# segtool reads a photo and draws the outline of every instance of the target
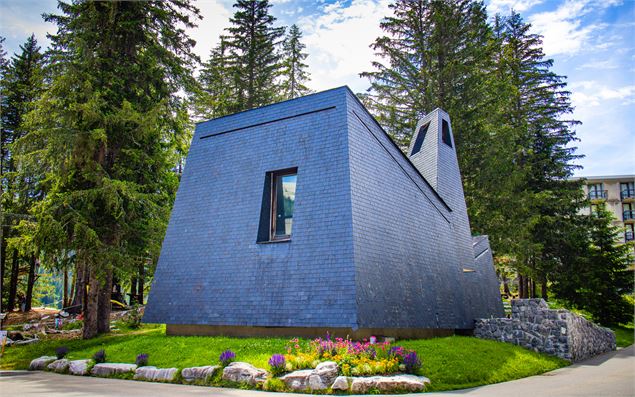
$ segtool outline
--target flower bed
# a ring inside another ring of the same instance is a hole
[[[400,346],[393,345],[388,341],[377,343],[372,336],[370,340],[354,341],[347,339],[339,338],[331,339],[328,334],[326,339],[318,338],[311,341],[307,344],[296,338],[290,340],[287,345],[287,352],[284,356],[285,362],[284,368],[288,371],[303,369],[314,368],[322,361],[333,361],[337,363],[343,376],[359,376],[384,375],[402,372],[413,374],[417,374],[421,371],[422,363],[416,352],[411,350],[407,350]],[[272,365],[272,372],[280,372],[280,359],[276,358],[275,371]]]
[[[269,372],[248,363],[236,361],[237,355],[229,349],[222,352],[218,358],[219,365],[178,369],[148,366],[151,357],[146,353],[137,355],[136,364],[116,363],[106,363],[106,354],[103,349],[94,354],[92,360],[88,359],[71,361],[63,358],[68,352],[67,347],[59,347],[56,352],[57,357],[41,357],[31,362],[30,369],[47,369],[55,372],[150,381],[236,387],[245,387],[275,391],[290,391],[319,392],[330,391],[359,393],[386,392],[422,392],[429,380],[421,376],[414,376],[421,373],[421,361],[415,352],[399,346],[394,346],[389,342],[376,343],[374,339],[358,342],[347,339],[337,338],[333,340],[327,335],[326,339],[318,338],[307,342],[292,338],[286,345],[287,354],[273,354],[269,360]],[[405,372],[409,375],[399,374]]]

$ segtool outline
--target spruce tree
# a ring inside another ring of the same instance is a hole
[[[197,118],[204,120],[223,116],[229,114],[233,111],[238,108],[236,93],[236,89],[229,66],[230,62],[228,55],[227,40],[226,36],[221,36],[219,45],[212,49],[208,61],[204,63],[201,71],[198,77],[199,88],[194,97],[194,113]]]
[[[554,280],[554,290],[557,296],[577,308],[586,310],[592,314],[593,320],[605,325],[612,325],[632,321],[633,307],[624,297],[633,292],[633,271],[628,269],[632,261],[632,243],[622,243],[618,240],[623,232],[619,227],[613,225],[614,218],[612,213],[607,210],[604,203],[599,203],[596,211],[587,217],[588,226],[586,238],[581,240],[586,243],[586,247],[572,254],[577,260],[564,262],[557,268],[559,276]]]
[[[234,81],[235,96],[235,104],[231,110],[233,112],[245,110],[269,104],[279,99],[279,88],[276,83],[280,73],[279,48],[285,29],[281,27],[274,27],[275,18],[268,13],[271,6],[267,0],[238,0],[234,5],[236,11],[230,21],[232,25],[227,29],[228,33],[227,44],[229,52],[229,70]]]
[[[302,33],[296,24],[294,24],[290,27],[283,43],[281,76],[282,80],[281,85],[282,95],[284,99],[292,99],[309,93],[310,91],[306,86],[310,76],[306,70],[308,66],[304,62],[308,56],[304,51],[306,47],[301,41]]]
[[[386,35],[375,40],[372,46],[381,59],[373,63],[373,71],[360,74],[370,79],[372,88],[361,98],[404,151],[408,146],[418,119],[439,106],[447,111],[451,118],[468,210],[473,231],[482,234],[489,234],[493,246],[497,249],[503,245],[512,225],[505,223],[506,217],[499,210],[505,207],[511,209],[510,194],[515,176],[508,173],[516,145],[510,128],[502,127],[507,116],[498,110],[503,100],[498,93],[511,87],[494,75],[495,63],[500,42],[488,24],[486,10],[481,2],[465,0],[457,1],[438,0],[400,1],[391,4],[393,15],[384,18],[380,26]]]
[[[18,221],[26,218],[35,202],[42,199],[41,176],[26,162],[19,162],[13,152],[13,144],[28,133],[28,127],[25,122],[26,115],[35,108],[35,104],[44,91],[45,61],[34,35],[31,35],[20,48],[20,53],[14,56],[3,74],[2,93],[2,129],[0,170],[2,190],[0,201],[3,213],[2,254],[0,265],[3,269],[7,258],[6,251],[11,253],[11,271],[7,309],[11,310],[15,307],[18,290],[19,273],[25,257],[29,257],[26,302],[26,309],[30,310],[33,286],[35,279],[34,274],[36,263],[33,259],[37,253],[37,249],[31,244],[20,244],[20,230],[16,228]],[[7,243],[10,236],[12,244]]]
[[[530,32],[531,26],[523,22],[519,14],[513,13],[504,19],[501,67],[512,89],[505,91],[507,121],[506,126],[513,131],[516,149],[511,168],[517,177],[512,193],[518,207],[506,215],[523,231],[516,245],[518,268],[524,279],[532,279],[522,285],[523,297],[536,296],[535,281],[541,282],[545,296],[548,281],[554,276],[554,268],[561,259],[560,248],[566,238],[574,238],[577,233],[572,231],[582,225],[579,219],[578,211],[584,203],[580,181],[569,180],[577,166],[572,162],[579,157],[573,144],[577,140],[574,128],[579,122],[567,118],[573,111],[566,86],[566,80],[552,71],[553,61],[545,57],[540,36]]]
[[[34,211],[38,221],[32,237],[50,257],[73,251],[78,273],[83,277],[78,286],[82,289],[88,285],[84,308],[84,339],[109,330],[110,298],[113,279],[138,270],[140,264],[155,263],[178,179],[172,171],[176,163],[175,146],[182,134],[184,103],[176,93],[193,89],[192,69],[196,59],[191,50],[193,43],[184,30],[193,27],[199,11],[188,2],[179,0],[140,2],[58,2],[62,15],[47,15],[45,20],[57,24],[58,30],[52,37],[53,78],[50,86],[29,117],[30,132],[18,141],[21,159],[35,162],[45,173],[51,187],[46,197]]]

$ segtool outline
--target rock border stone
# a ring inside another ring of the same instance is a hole
[[[422,392],[430,381],[427,377],[404,374],[395,374],[386,376],[350,377],[339,375],[339,368],[336,362],[326,361],[318,364],[315,369],[304,369],[291,372],[275,379],[281,379],[291,391],[313,391],[322,393],[329,389],[338,392],[346,392],[358,394],[378,391],[383,393]],[[29,370],[42,370],[47,369],[60,373],[67,373],[75,375],[90,375],[98,377],[106,377],[123,374],[131,374],[133,379],[154,382],[177,382],[185,384],[207,384],[214,374],[222,368],[218,365],[183,368],[180,372],[178,368],[159,368],[152,366],[138,367],[134,364],[120,363],[100,363],[90,367],[94,360],[89,359],[75,360],[61,359],[57,361],[55,356],[42,356],[31,361]],[[269,377],[269,373],[265,370],[244,362],[234,362],[222,369],[222,380],[249,385],[253,387],[261,387]]]
[[[91,374],[100,377],[105,377],[119,374],[134,373],[138,365],[133,364],[121,363],[98,363],[91,369]]]
[[[141,380],[157,382],[171,382],[175,380],[178,372],[178,368],[158,368],[154,366],[145,366],[136,368],[135,373],[133,379],[137,380]]]
[[[56,356],[42,356],[40,357],[35,359],[31,361],[29,366],[29,370],[44,370],[50,363],[54,362],[57,358]]]
[[[181,375],[183,382],[187,384],[198,383],[207,383],[222,366],[217,365],[212,366],[203,366],[183,368],[181,371]]]

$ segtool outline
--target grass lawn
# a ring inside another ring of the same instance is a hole
[[[32,359],[44,355],[54,355],[55,348],[63,345],[69,348],[68,359],[90,358],[97,350],[106,349],[107,361],[135,363],[136,354],[149,353],[149,365],[180,368],[203,365],[216,364],[221,351],[231,349],[236,353],[238,361],[246,361],[258,367],[267,368],[267,361],[272,354],[285,352],[286,338],[243,338],[166,336],[164,326],[145,326],[139,330],[118,333],[89,340],[46,340],[35,344],[8,348],[0,362],[0,369],[26,369]],[[470,337],[453,336],[444,338],[402,341],[396,343],[407,348],[416,350],[423,360],[423,374],[431,379],[433,385],[427,390],[450,390],[506,381],[542,373],[568,365],[566,361],[532,352],[510,344],[483,340]]]
[[[635,330],[634,325],[631,321],[631,323],[624,325],[614,326],[610,328],[615,332],[616,338],[616,342],[618,347],[626,347],[632,345],[634,342],[634,334]]]

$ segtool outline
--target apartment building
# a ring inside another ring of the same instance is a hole
[[[624,229],[622,237],[623,242],[635,241],[635,175],[617,175],[615,176],[593,176],[585,177],[586,183],[583,188],[591,203],[590,208],[585,209],[586,213],[591,214],[595,209],[602,202],[606,204],[606,208],[614,214],[614,224]]]

